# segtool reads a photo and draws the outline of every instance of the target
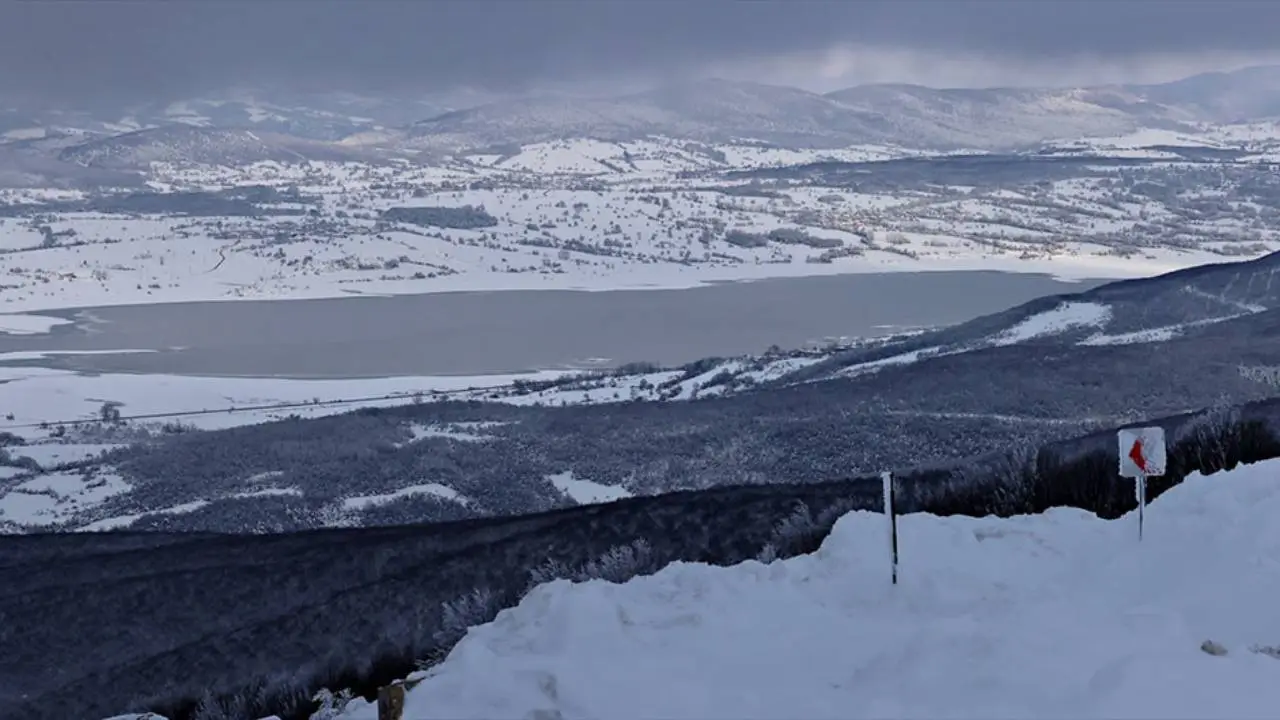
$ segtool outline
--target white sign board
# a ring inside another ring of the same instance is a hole
[[[1118,431],[1119,447],[1119,473],[1122,477],[1133,478],[1162,476],[1166,471],[1166,447],[1164,430],[1158,426],[1139,428],[1123,429]]]

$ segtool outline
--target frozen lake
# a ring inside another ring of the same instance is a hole
[[[359,297],[317,300],[239,301],[128,306],[44,312],[76,321],[44,336],[0,336],[0,352],[154,349],[154,353],[59,356],[24,363],[86,371],[308,378],[348,378],[411,375],[478,375],[551,368],[614,365],[637,361],[678,364],[710,356],[758,353],[775,344],[788,349],[831,337],[878,335],[908,327],[949,324],[1005,309],[1040,296],[1083,291],[1102,282],[1063,283],[1044,275],[968,272],[894,273],[775,279],[674,290],[464,292],[390,297]]]

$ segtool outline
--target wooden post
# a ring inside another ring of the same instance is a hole
[[[390,685],[379,688],[377,704],[377,714],[378,720],[403,720],[405,701],[405,688],[399,681]]]
[[[883,486],[883,497],[884,511],[889,523],[890,544],[891,552],[891,583],[894,585],[898,584],[898,545],[894,485],[894,478],[891,472],[885,472],[881,474]]]
[[[1138,538],[1140,542],[1143,537],[1143,530],[1145,509],[1147,492],[1147,479],[1145,474],[1139,473],[1135,479],[1135,491],[1137,496],[1138,508]]]

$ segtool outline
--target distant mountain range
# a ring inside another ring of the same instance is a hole
[[[715,143],[750,142],[800,148],[877,144],[934,150],[1010,150],[1058,140],[1121,135],[1146,127],[1195,132],[1203,123],[1230,123],[1280,118],[1280,67],[1266,66],[1225,73],[1208,73],[1164,84],[1058,88],[937,89],[903,84],[864,85],[821,95],[790,87],[710,79],[673,84],[643,92],[603,98],[551,97],[502,98],[475,92],[430,98],[378,98],[336,94],[277,97],[243,93],[143,107],[89,110],[37,110],[0,107],[0,139],[25,151],[58,144],[63,161],[89,167],[115,168],[141,165],[153,160],[231,163],[298,157],[317,159],[339,157],[372,159],[392,154],[473,152],[566,138],[629,140],[648,135]]]

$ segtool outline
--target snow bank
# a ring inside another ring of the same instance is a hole
[[[752,562],[726,569],[683,563],[622,585],[560,581],[542,586],[490,624],[471,629],[446,660],[408,693],[407,718],[754,718],[957,717],[1271,718],[1280,706],[1280,661],[1248,647],[1280,644],[1280,525],[1280,462],[1273,461],[1207,477],[1193,476],[1148,508],[1144,542],[1138,543],[1134,516],[1107,523],[1075,509],[1004,520],[914,515],[900,518],[900,585],[890,586],[884,517],[856,512],[842,518],[818,553],[768,565]],[[357,700],[343,717],[374,720],[376,708]],[[1206,654],[1199,646],[1209,638],[1229,648],[1225,657]]]
[[[73,321],[57,317],[33,314],[0,314],[0,334],[21,335],[45,334],[51,332],[54,327],[69,324]]]

